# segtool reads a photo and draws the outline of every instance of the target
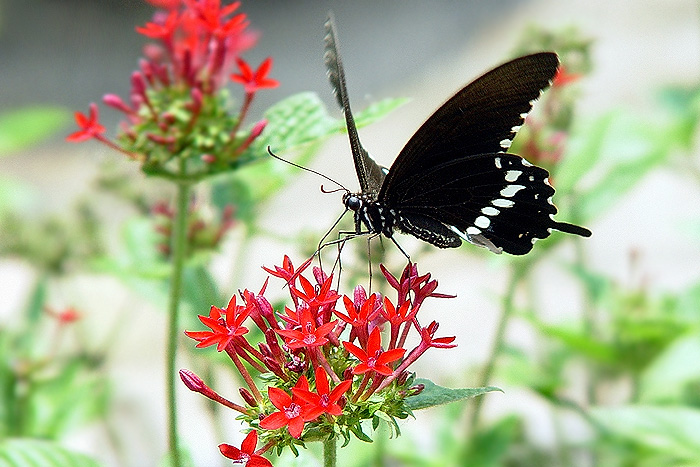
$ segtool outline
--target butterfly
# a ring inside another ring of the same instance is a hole
[[[346,209],[354,212],[355,235],[369,234],[386,236],[396,243],[392,234],[397,230],[441,248],[459,247],[463,240],[498,253],[505,252],[515,255],[528,254],[536,240],[548,237],[552,229],[585,237],[592,233],[583,227],[554,220],[553,216],[557,211],[551,200],[555,190],[548,182],[549,173],[517,155],[506,152],[534,102],[551,83],[559,66],[556,53],[544,52],[520,57],[499,66],[466,85],[430,116],[410,139],[388,170],[375,162],[361,144],[350,107],[343,68],[338,51],[335,22],[331,14],[326,23],[324,62],[333,91],[344,114],[355,167],[361,190],[356,193],[346,192],[342,199]]]

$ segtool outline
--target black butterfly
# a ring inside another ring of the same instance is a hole
[[[391,239],[395,228],[441,248],[459,247],[463,239],[496,253],[525,254],[531,250],[535,240],[548,237],[552,229],[587,237],[592,233],[586,228],[556,221],[551,217],[558,211],[550,200],[555,191],[548,183],[548,172],[519,156],[505,152],[541,92],[550,85],[559,65],[556,54],[546,52],[520,57],[502,65],[478,78],[459,91],[436,111],[411,138],[388,170],[378,165],[361,145],[350,108],[342,65],[338,52],[334,20],[331,15],[326,23],[324,60],[334,93],[344,113],[355,166],[361,189],[359,193],[346,193],[342,200],[347,209],[354,211],[355,234],[382,234]],[[363,223],[369,231],[362,231]]]

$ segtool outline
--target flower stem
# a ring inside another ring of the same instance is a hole
[[[166,366],[166,386],[168,410],[168,443],[171,465],[176,466],[181,465],[178,444],[176,388],[177,373],[176,364],[177,345],[179,332],[178,316],[185,256],[187,247],[187,226],[188,206],[191,186],[189,182],[182,181],[177,184],[177,197],[175,211],[175,217],[172,235],[172,266],[170,286],[169,308],[167,337]],[[180,171],[184,174],[184,159],[181,164]]]
[[[335,436],[331,436],[331,437],[323,441],[323,450],[324,460],[323,467],[336,467],[336,440]]]
[[[529,263],[515,263],[513,267],[507,288],[503,300],[503,310],[497,328],[493,346],[477,387],[484,387],[488,385],[495,368],[496,362],[502,351],[504,346],[505,334],[506,329],[514,309],[514,300],[515,292],[520,281],[529,269]],[[475,399],[474,407],[470,419],[470,431],[473,433],[477,426],[479,419],[484,399],[483,396]]]

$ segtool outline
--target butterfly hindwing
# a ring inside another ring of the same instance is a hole
[[[327,70],[327,74],[338,103],[344,114],[355,167],[362,192],[376,197],[385,178],[385,173],[382,169],[369,155],[361,144],[350,107],[343,68],[338,49],[337,33],[333,16],[330,14],[325,24],[326,34],[324,38],[325,49],[324,54],[324,60]]]
[[[397,220],[397,227],[406,231],[405,225],[412,223],[415,216],[428,217],[447,226],[456,234],[469,241],[487,247],[496,252],[504,251],[517,255],[527,253],[532,247],[533,239],[546,238],[555,223],[550,216],[556,213],[556,208],[548,201],[555,191],[546,181],[548,174],[546,170],[530,164],[519,156],[505,153],[495,153],[461,158],[441,164],[410,179],[413,189],[406,190],[391,203],[392,208],[401,214]]]

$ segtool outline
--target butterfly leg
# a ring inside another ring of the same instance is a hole
[[[319,242],[316,252],[313,254],[318,254],[319,262],[319,266],[322,270],[321,254],[321,250],[326,246],[330,244],[339,243],[339,239],[337,239],[333,242],[323,244],[326,239],[340,222],[345,215],[348,211],[347,207],[330,228],[324,235]]]

